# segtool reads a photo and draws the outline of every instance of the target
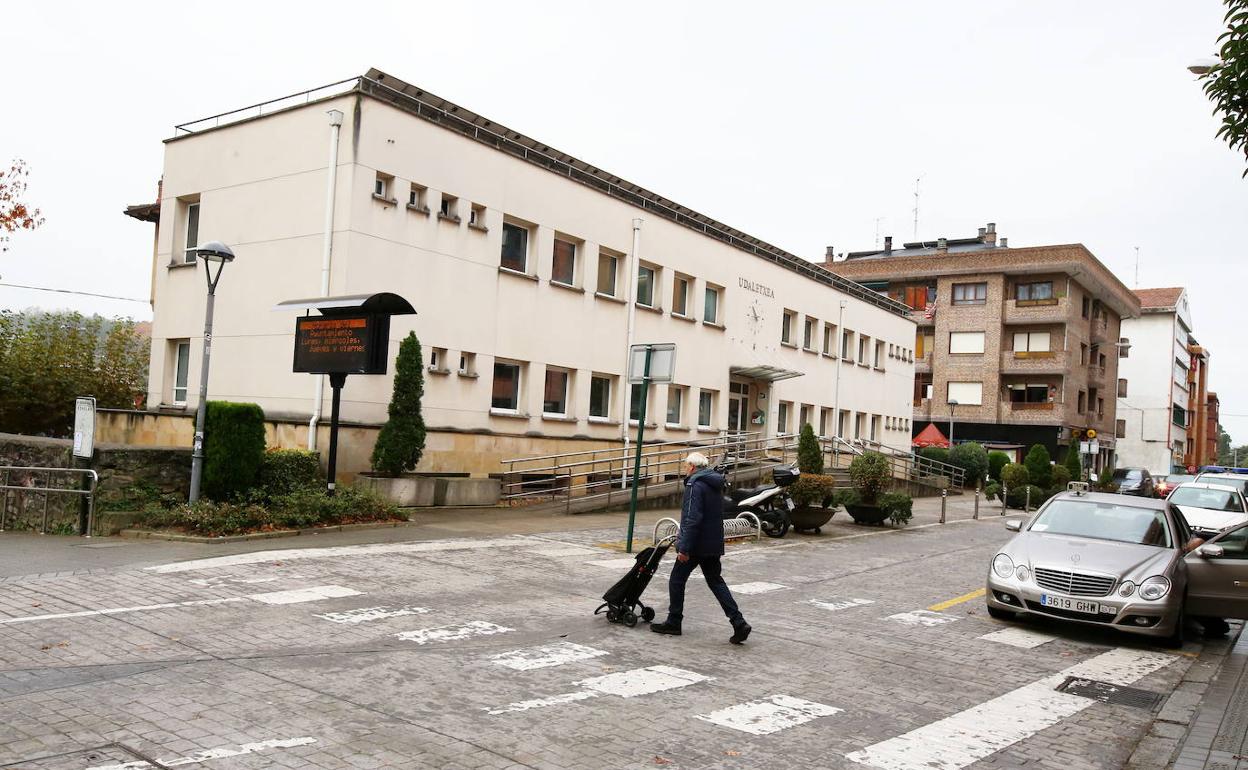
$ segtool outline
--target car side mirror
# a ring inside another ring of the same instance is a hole
[[[1022,520],[1006,520],[1005,523],[1005,528],[1009,531],[1015,532],[1019,532],[1021,528]]]
[[[1225,554],[1223,547],[1218,545],[1209,544],[1200,546],[1197,550],[1197,554],[1204,558],[1222,558]]]

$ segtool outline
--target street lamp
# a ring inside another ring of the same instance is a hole
[[[950,410],[949,441],[950,449],[953,449],[954,435],[954,409],[960,402],[956,400],[949,400],[948,403]]]
[[[1212,69],[1221,64],[1221,60],[1217,57],[1203,57],[1194,61],[1186,67],[1192,73],[1199,76],[1203,76],[1209,73]]]
[[[842,360],[845,352],[844,345],[845,334],[844,329],[844,315],[848,302],[840,299],[839,304],[838,324],[837,332],[840,336],[840,340],[834,340],[833,344],[840,349],[836,359],[835,391],[834,400],[834,435],[838,438],[842,438],[841,421],[839,405],[840,380]]]
[[[202,478],[204,454],[203,449],[207,394],[212,336],[212,328],[215,297],[215,291],[225,264],[234,260],[235,255],[229,247],[217,240],[195,248],[197,257],[204,260],[206,269],[207,295],[203,343],[202,364],[193,448],[189,503],[195,503],[199,497]]]

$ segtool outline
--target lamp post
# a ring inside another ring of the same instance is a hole
[[[196,248],[196,255],[205,261],[207,287],[202,364],[193,448],[189,500],[192,504],[199,499],[203,468],[203,459],[204,425],[206,417],[207,386],[210,362],[215,291],[225,264],[232,261],[236,257],[229,247],[218,241],[213,241]]]
[[[1203,57],[1194,61],[1186,67],[1192,73],[1199,76],[1203,76],[1207,74],[1214,68],[1221,63],[1221,59],[1217,57]]]
[[[836,359],[835,393],[834,400],[834,418],[835,422],[834,435],[841,439],[841,421],[839,405],[840,380],[842,360],[845,352],[844,347],[844,326],[843,322],[845,310],[848,304],[846,300],[840,300],[837,331],[841,338],[833,343],[842,349]]]
[[[948,438],[951,451],[954,444],[954,409],[960,402],[956,400],[949,400],[948,403],[950,410],[949,436]]]

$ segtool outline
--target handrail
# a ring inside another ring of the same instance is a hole
[[[91,537],[94,531],[96,494],[99,478],[98,473],[92,469],[33,466],[7,466],[0,466],[0,471],[4,474],[0,489],[3,493],[0,497],[0,532],[4,532],[7,519],[8,502],[11,490],[20,493],[44,493],[43,507],[40,534],[46,534],[48,525],[48,496],[52,493],[85,496],[88,504],[88,515],[85,532],[81,533],[84,537]],[[44,484],[50,484],[50,474],[55,473],[73,476],[78,475],[88,482],[86,489],[79,489],[49,486],[36,486],[24,484],[10,484],[13,471],[35,474],[41,473],[45,474]]]
[[[842,446],[854,455],[861,455],[868,451],[873,451],[887,457],[894,477],[918,481],[923,477],[940,476],[948,478],[952,488],[962,491],[965,487],[965,471],[961,467],[942,461],[936,460],[873,440],[863,438],[851,439],[836,436],[821,439],[829,448],[834,457],[839,456]]]

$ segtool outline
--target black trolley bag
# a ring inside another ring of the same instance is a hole
[[[595,610],[595,616],[605,610],[608,622],[621,623],[630,627],[636,627],[639,617],[636,609],[640,608],[640,619],[650,623],[656,615],[653,607],[647,606],[640,600],[672,542],[670,537],[655,545],[644,549],[636,555],[634,564],[627,573],[603,594],[604,603]]]

